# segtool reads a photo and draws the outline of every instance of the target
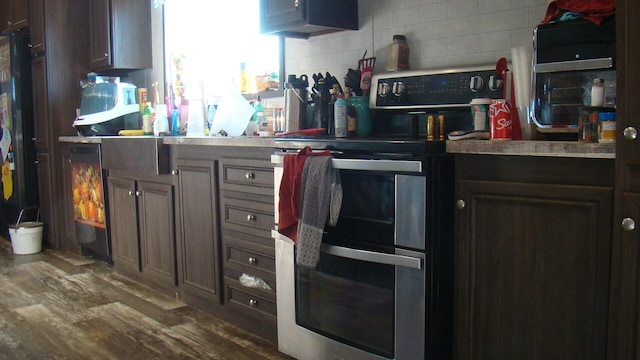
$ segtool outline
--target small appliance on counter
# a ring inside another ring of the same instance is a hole
[[[578,131],[581,113],[590,107],[604,107],[606,111],[615,111],[616,83],[615,55],[615,18],[611,17],[596,25],[585,19],[538,25],[534,32],[534,43],[532,65],[533,74],[532,79],[532,115],[538,132],[547,135],[555,135],[570,134],[574,136]],[[594,93],[600,94],[600,100],[593,97],[594,83],[602,88]]]
[[[109,82],[90,85],[83,89],[82,95],[80,112],[73,125],[81,136],[102,136],[117,135],[119,130],[128,129],[140,129],[139,114],[140,109],[136,99],[136,86],[128,83]]]

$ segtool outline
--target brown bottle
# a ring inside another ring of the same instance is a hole
[[[351,90],[349,87],[345,87],[344,97],[347,102],[347,137],[355,137],[357,128],[357,117],[355,108],[351,102],[350,97],[351,99]]]

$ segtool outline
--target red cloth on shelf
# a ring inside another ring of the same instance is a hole
[[[580,13],[584,19],[586,19],[598,25],[606,18],[615,14],[615,10],[616,0],[554,0],[547,6],[547,11],[542,23],[548,23],[561,15],[567,11]]]
[[[279,190],[279,194],[278,209],[279,213],[278,226],[278,232],[288,237],[297,243],[297,226],[299,217],[300,201],[301,177],[305,162],[308,156],[319,155],[330,155],[330,151],[317,152],[313,152],[311,148],[307,146],[298,152],[298,154],[289,154],[285,155],[283,163],[283,174]]]

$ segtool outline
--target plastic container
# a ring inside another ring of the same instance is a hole
[[[403,35],[393,35],[393,41],[387,48],[387,59],[386,70],[388,71],[409,70],[409,48],[406,42],[406,37]]]
[[[355,109],[356,115],[356,136],[361,137],[366,137],[371,135],[372,131],[372,121],[371,112],[369,108],[369,98],[366,96],[355,96],[350,99],[352,104]]]
[[[16,224],[9,225],[9,232],[12,245],[13,253],[19,255],[35,254],[41,251],[42,247],[43,223],[39,221],[39,208],[36,206],[31,206],[21,210],[18,217]],[[31,209],[38,209],[36,221],[21,221],[25,211]]]
[[[616,135],[616,112],[601,112],[598,117],[598,143],[614,143]]]
[[[152,122],[152,115],[151,106],[149,102],[148,102],[143,110],[142,115],[143,122],[142,123],[142,129],[144,133],[144,135],[153,135]]]
[[[591,106],[600,107],[604,105],[605,98],[604,89],[604,80],[601,78],[594,78],[591,90]]]

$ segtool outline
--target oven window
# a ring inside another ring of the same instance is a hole
[[[325,231],[336,237],[356,241],[363,241],[386,245],[393,245],[395,211],[394,207],[395,199],[394,193],[395,179],[393,174],[383,174],[367,172],[342,170],[340,174],[343,191],[343,199],[338,224],[334,227],[325,227]]]
[[[394,356],[394,291],[395,285],[394,266],[343,258],[325,254],[321,254],[318,266],[313,270],[296,266],[296,320],[299,325],[338,341],[366,351],[390,358]]]

